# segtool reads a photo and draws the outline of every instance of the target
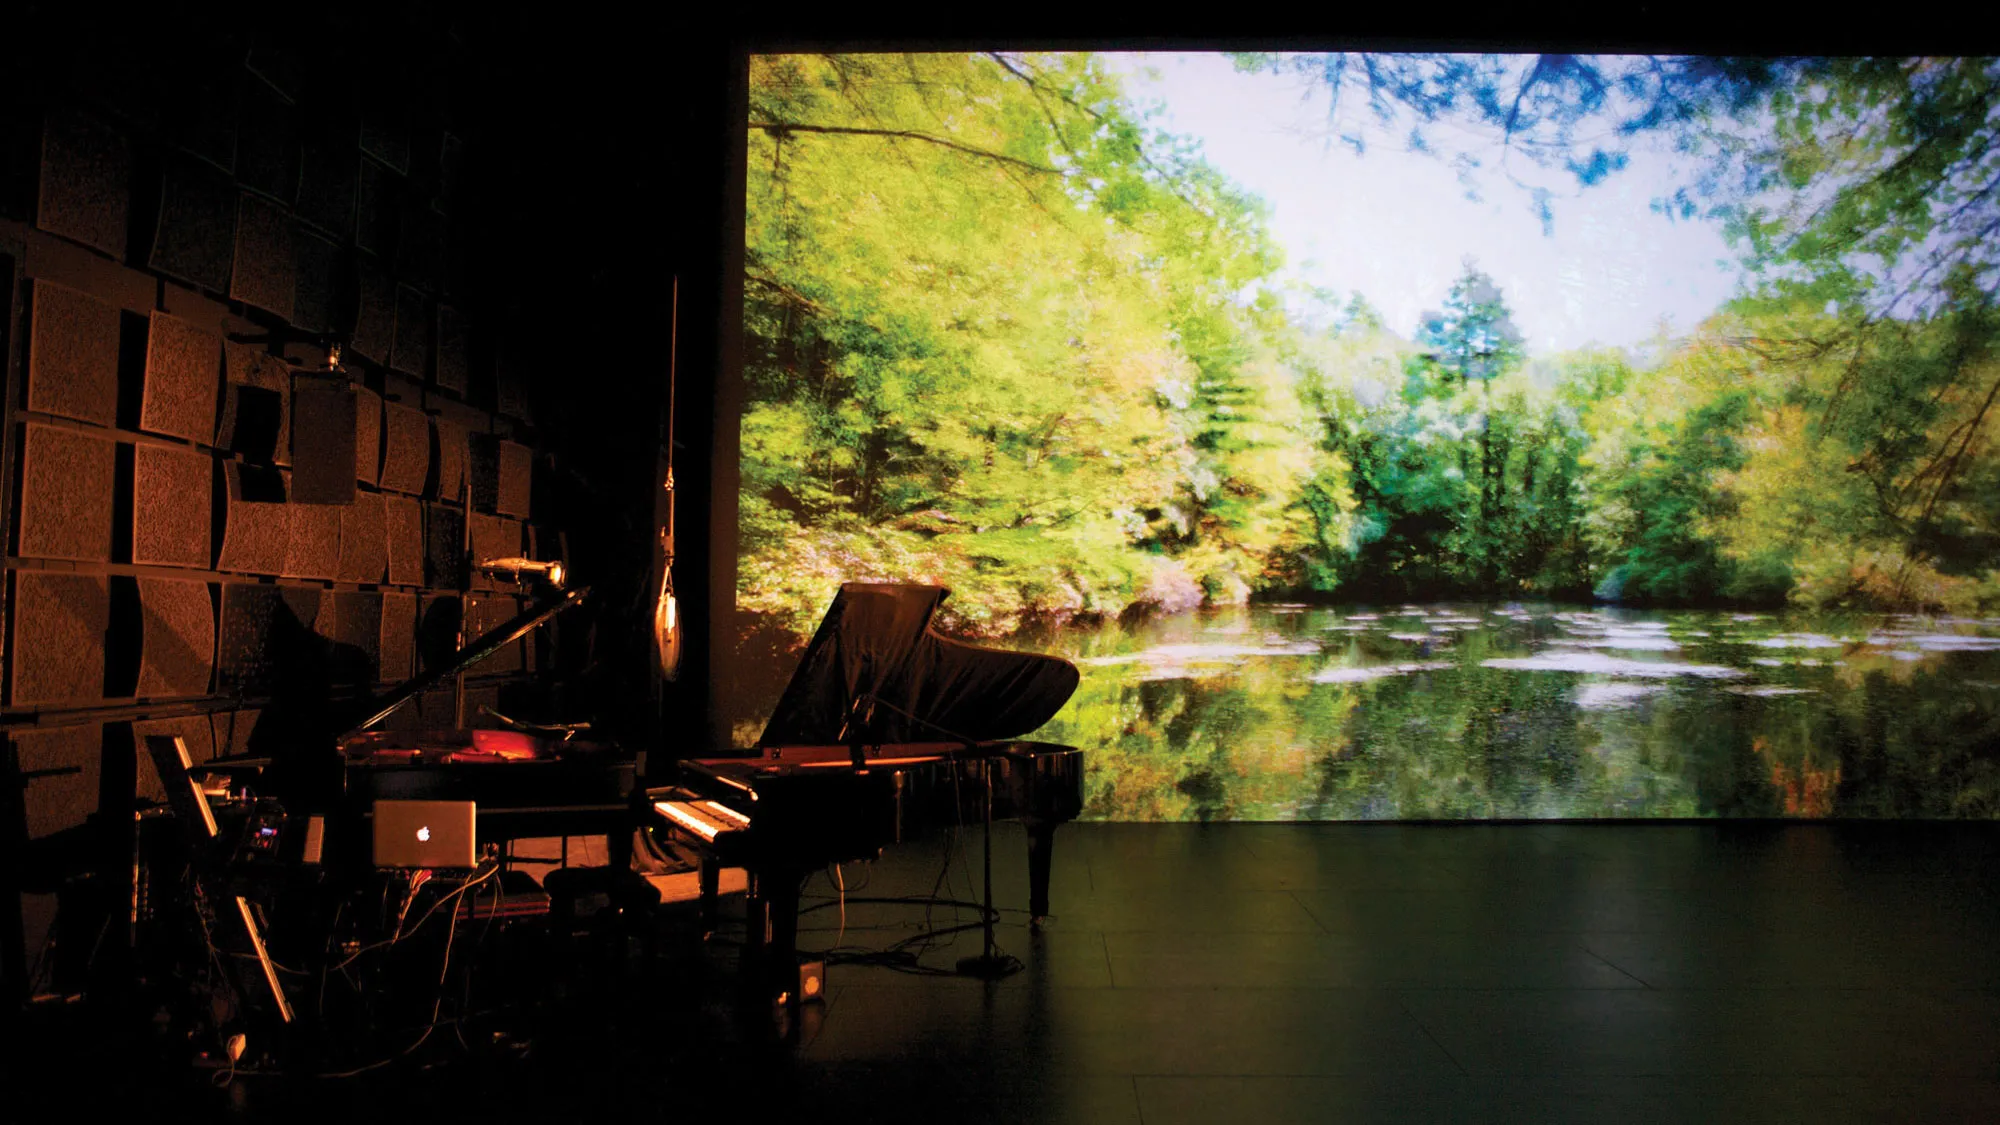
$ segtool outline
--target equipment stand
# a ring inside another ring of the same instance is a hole
[[[986,980],[998,980],[1021,970],[1024,966],[1017,958],[996,951],[994,935],[996,912],[993,903],[992,876],[992,794],[991,757],[982,757],[983,844],[983,951],[979,955],[963,958],[956,965],[959,974]]]

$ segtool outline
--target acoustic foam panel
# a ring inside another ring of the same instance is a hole
[[[509,595],[475,594],[469,598],[466,635],[468,644],[504,624],[519,613],[517,600]],[[506,646],[478,666],[477,671],[484,673],[516,673],[523,669],[522,645],[517,642]]]
[[[349,135],[344,142],[338,137],[317,137],[302,146],[302,170],[297,210],[301,218],[343,242],[355,232],[357,184],[361,159]]]
[[[385,592],[381,595],[381,614],[379,640],[379,682],[390,683],[400,682],[413,676],[418,623],[416,595],[411,593]]]
[[[137,564],[207,569],[211,565],[215,462],[207,453],[147,443],[136,446],[133,465],[132,561]]]
[[[217,294],[229,291],[236,241],[238,191],[227,175],[201,162],[173,157],[163,173],[159,218],[148,262],[149,267]]]
[[[289,102],[296,103],[305,91],[307,68],[305,61],[297,52],[273,36],[259,33],[254,36],[244,64],[246,70],[262,80]]]
[[[376,363],[385,364],[389,361],[395,333],[395,285],[372,263],[364,259],[358,272],[355,325],[350,341],[351,349],[359,356]]]
[[[224,533],[217,566],[218,570],[267,575],[279,575],[286,564],[291,531],[286,482],[278,471],[232,462],[225,466],[226,499]]]
[[[531,517],[530,500],[533,458],[531,449],[524,445],[503,440],[498,443],[498,482],[495,509],[498,513],[525,519]]]
[[[300,184],[298,112],[290,102],[269,85],[261,82],[246,82],[243,93],[241,122],[237,155],[237,179],[241,185],[271,197],[289,206],[296,200]]]
[[[296,254],[294,244],[294,224],[288,212],[273,202],[253,194],[244,194],[241,199],[234,252],[234,268],[229,290],[231,298],[272,313],[288,321],[293,317],[296,288]]]
[[[27,837],[35,839],[81,825],[98,809],[103,737],[101,725],[95,722],[80,725],[14,730],[10,736],[19,770],[27,778],[22,795],[25,807]]]
[[[425,514],[425,585],[433,588],[446,589],[460,589],[465,579],[464,554],[464,515],[455,505],[427,504]]]
[[[384,499],[379,493],[357,491],[351,504],[336,509],[340,514],[340,551],[336,580],[343,582],[373,584],[383,582],[388,560]]]
[[[427,374],[432,351],[435,326],[434,316],[423,293],[409,286],[397,285],[395,298],[396,322],[389,367],[421,378]]]
[[[206,60],[185,57],[179,61],[188,68],[186,74],[166,88],[174,93],[166,108],[167,133],[175,142],[225,172],[234,172],[236,164],[238,107],[236,74],[230,69],[205,65]]]
[[[120,314],[117,308],[70,288],[39,279],[33,285],[28,372],[27,407],[31,410],[111,426],[115,421],[120,340]]]
[[[190,760],[197,764],[207,761],[215,756],[213,728],[207,715],[186,715],[169,718],[137,721],[130,724],[136,761],[136,795],[162,804],[167,800],[164,782],[153,765],[146,742],[148,736],[181,737],[189,752]]]
[[[30,422],[25,427],[18,549],[21,557],[100,561],[110,559],[116,448],[110,437]]]
[[[458,726],[455,691],[451,689],[440,689],[422,694],[417,703],[417,709],[421,719],[421,727],[427,729],[449,729]],[[468,707],[468,719],[471,712]]]
[[[366,387],[356,387],[355,472],[358,481],[374,485],[379,482],[382,456],[383,404],[381,396]]]
[[[422,506],[417,500],[384,494],[383,498],[388,581],[392,585],[421,586],[424,580],[424,540]]]
[[[475,559],[482,561],[495,558],[520,557],[523,553],[522,524],[517,521],[475,512],[472,518],[472,552]]]
[[[340,569],[340,535],[344,505],[302,504],[294,500],[288,507],[288,534],[281,575],[285,577],[332,581]]]
[[[432,445],[430,419],[419,410],[397,403],[385,403],[383,411],[384,447],[379,486],[385,490],[417,495],[423,492],[430,473]]]
[[[213,744],[218,755],[241,755],[249,752],[252,734],[261,714],[261,709],[240,709],[235,711],[215,712],[210,715],[213,734]]]
[[[435,206],[442,214],[449,214],[459,195],[464,164],[464,141],[452,133],[447,132],[442,134],[439,147],[438,176]]]
[[[426,291],[435,291],[444,271],[448,229],[445,220],[415,197],[415,192],[406,192],[402,204],[395,269],[400,278]]]
[[[371,253],[385,256],[394,249],[400,190],[399,177],[374,160],[361,159],[359,169],[357,216],[355,231],[356,245]]]
[[[217,445],[254,460],[286,465],[290,463],[291,391],[290,369],[282,358],[268,354],[256,346],[231,343],[225,343],[225,366],[227,383]]]
[[[433,420],[437,442],[437,466],[434,497],[447,502],[459,502],[463,496],[468,443],[468,431],[462,423],[441,415]]]
[[[225,694],[256,694],[269,689],[274,674],[276,654],[271,643],[275,620],[284,607],[278,587],[263,584],[229,583],[222,586],[220,620],[216,664],[218,692]]]
[[[218,400],[222,378],[222,338],[177,317],[156,310],[151,314],[139,428],[206,444],[215,440]]]
[[[210,587],[207,582],[139,577],[137,581],[142,619],[142,653],[136,695],[142,698],[189,697],[207,695],[215,663],[217,625]]]
[[[302,228],[295,233],[296,281],[292,322],[294,326],[307,332],[324,333],[344,326],[345,313],[340,307],[340,296],[343,286],[343,267],[340,248],[331,242]]]
[[[470,360],[468,327],[464,317],[456,309],[440,304],[438,308],[436,369],[435,378],[439,387],[452,391],[462,397],[467,394],[470,380]]]
[[[427,593],[420,596],[418,608],[418,626],[416,638],[418,673],[425,673],[448,665],[459,650],[462,604],[458,595]],[[472,635],[468,630],[465,636],[469,642]]]
[[[370,85],[364,91],[365,104],[363,108],[360,135],[360,146],[363,151],[399,173],[407,173],[410,167],[411,135],[407,100],[389,88]]]
[[[36,224],[42,229],[122,259],[126,250],[132,159],[131,145],[123,133],[90,115],[70,109],[50,111],[44,123],[39,197]]]
[[[496,382],[497,412],[503,416],[526,422],[533,422],[525,368],[504,345],[496,358],[495,378]]]
[[[103,699],[106,635],[109,624],[109,591],[106,577],[52,572],[16,571],[12,647],[13,658],[10,703],[17,707],[95,704]]]
[[[335,656],[333,673],[336,683],[346,686],[366,686],[379,681],[383,604],[383,595],[373,592],[338,592],[332,595],[334,618],[332,638]]]

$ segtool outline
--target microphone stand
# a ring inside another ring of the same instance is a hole
[[[949,737],[977,756],[980,763],[982,784],[983,947],[980,954],[959,959],[955,967],[958,974],[988,981],[1000,980],[1022,970],[1024,966],[1020,960],[997,949],[995,939],[996,909],[994,905],[992,878],[992,831],[993,812],[992,751],[958,733],[873,696],[858,697],[854,706],[857,711],[865,698],[870,715],[877,704],[906,719]]]

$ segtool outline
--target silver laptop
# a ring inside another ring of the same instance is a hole
[[[377,867],[422,868],[469,868],[477,866],[476,805],[471,801],[376,800],[373,809],[373,857]]]

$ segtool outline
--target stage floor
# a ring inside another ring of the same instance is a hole
[[[1989,825],[1077,825],[1058,832],[1053,926],[1037,935],[1010,909],[997,938],[1026,968],[998,984],[836,963],[826,1004],[806,1009],[789,1040],[733,1013],[729,934],[694,957],[670,939],[656,958],[598,986],[609,997],[545,1021],[520,1057],[477,1051],[449,1065],[337,1083],[270,1077],[241,1079],[217,1106],[253,1115],[339,1116],[362,1105],[408,1116],[602,1121],[610,1111],[663,1121],[691,1111],[716,1118],[975,1122],[1524,1121],[2000,1121],[2000,831]],[[980,856],[974,834],[941,884],[942,845],[909,846],[842,873],[851,899],[932,894],[977,897]],[[801,947],[884,948],[926,926],[923,907],[848,902],[809,912]],[[1017,826],[996,828],[995,894],[1003,908],[1025,905],[1025,845]],[[945,969],[980,946],[976,929],[940,943],[922,961]],[[930,926],[953,922],[949,908],[931,910]]]

